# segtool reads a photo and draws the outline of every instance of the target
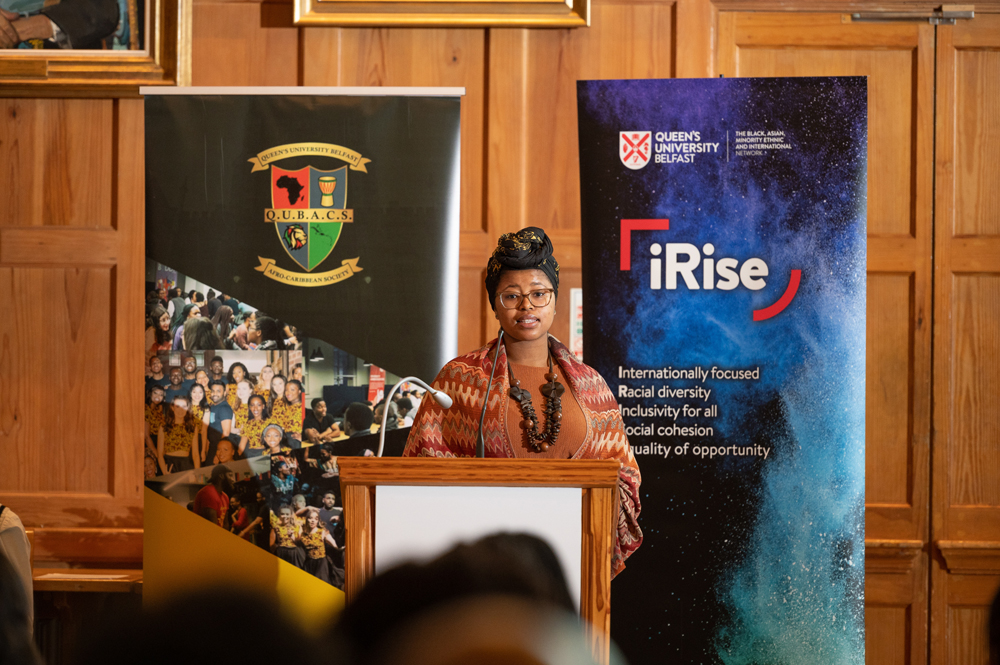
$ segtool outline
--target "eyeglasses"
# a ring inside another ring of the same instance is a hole
[[[516,309],[521,306],[524,298],[527,297],[531,305],[535,307],[543,307],[549,304],[554,289],[545,289],[532,291],[527,294],[523,294],[515,292],[505,292],[498,294],[498,298],[502,306],[506,309]]]

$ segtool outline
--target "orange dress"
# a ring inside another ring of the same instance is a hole
[[[203,419],[208,410],[198,405],[193,405],[189,408],[191,412],[200,425],[203,423]]]
[[[232,428],[237,431],[242,435],[248,421],[249,413],[249,409],[247,404],[243,404],[238,408],[234,408],[234,420]]]
[[[235,411],[235,406],[237,398],[236,392],[237,384],[235,383],[229,383],[226,387],[225,399],[234,410]]]
[[[149,430],[151,437],[155,440],[159,430],[164,425],[164,417],[162,404],[147,404],[145,407],[145,421],[149,426]]]
[[[178,453],[190,453],[194,431],[188,431],[183,424],[176,424],[172,427],[168,428],[164,427],[165,440],[164,443],[164,454],[175,455]]]
[[[286,434],[301,434],[302,430],[304,416],[302,405],[287,404],[283,398],[275,402],[271,417],[272,421],[282,427]]]
[[[241,436],[248,438],[247,448],[258,450],[264,448],[262,437],[263,430],[273,422],[269,419],[263,419],[259,420],[253,419],[247,419],[241,430]]]
[[[321,559],[326,557],[326,553],[325,538],[327,531],[324,527],[318,527],[311,533],[302,533],[301,541],[306,550],[307,555],[311,559]]]

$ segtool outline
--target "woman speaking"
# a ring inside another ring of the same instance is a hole
[[[600,374],[577,359],[563,344],[548,334],[556,311],[559,266],[552,255],[552,244],[542,229],[530,227],[502,236],[487,266],[486,287],[492,308],[503,332],[502,339],[448,362],[434,381],[434,388],[449,394],[455,402],[446,416],[434,400],[424,399],[409,436],[403,456],[474,457],[485,386],[496,362],[494,384],[483,424],[486,457],[548,459],[618,459],[620,509],[611,572],[616,575],[624,566],[624,561],[640,544],[643,536],[638,525],[640,473],[627,439],[616,400]]]

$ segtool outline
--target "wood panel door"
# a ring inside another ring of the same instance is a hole
[[[0,99],[0,169],[5,199],[0,209],[0,308],[6,313],[0,322],[0,447],[4,460],[0,467],[0,502],[11,507],[34,532],[34,562],[140,562],[142,517],[142,406],[143,162],[143,105],[141,100],[77,99]]]
[[[989,605],[1000,583],[1000,359],[1000,112],[1000,15],[989,15],[938,29],[937,76],[934,374],[933,493],[932,534],[937,550],[933,565],[931,662],[937,665],[986,665],[988,658],[985,639]]]
[[[866,616],[868,663],[925,663],[927,658],[927,555],[930,466],[932,223],[934,63],[934,28],[928,24],[854,23],[840,14],[722,12],[718,13],[718,72],[726,76],[867,76],[869,81],[867,381],[866,391]]]

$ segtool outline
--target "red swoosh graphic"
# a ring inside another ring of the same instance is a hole
[[[801,270],[797,269],[792,269],[789,284],[784,293],[776,302],[768,307],[753,311],[753,322],[762,321],[774,317],[782,311],[791,303],[795,296],[801,280]]]

